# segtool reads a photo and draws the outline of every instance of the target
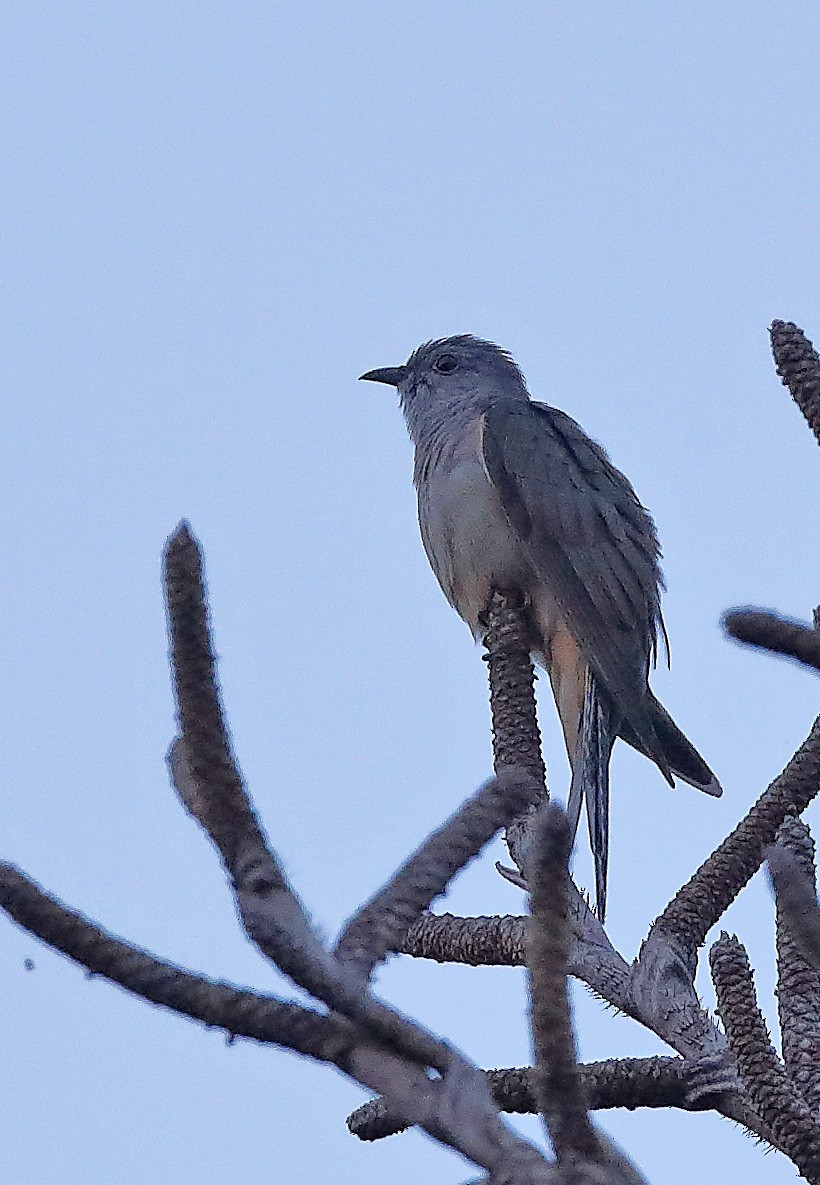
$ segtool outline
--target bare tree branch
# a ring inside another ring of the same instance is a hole
[[[238,1036],[279,1046],[323,1062],[331,1063],[370,1089],[387,1095],[393,1108],[408,1123],[421,1124],[433,1137],[467,1155],[474,1152],[477,1163],[491,1168],[518,1139],[499,1123],[489,1094],[485,1103],[470,1081],[437,1083],[386,1049],[363,1042],[360,1031],[340,1017],[321,1015],[305,1008],[192,974],[114,937],[49,896],[13,866],[0,864],[0,905],[19,925],[84,967],[152,1003]],[[544,1163],[534,1148],[524,1142],[524,1151],[513,1149],[512,1158],[523,1156],[525,1163]],[[459,1110],[458,1124],[452,1116]]]
[[[685,949],[695,951],[703,945],[707,934],[762,863],[765,849],[774,842],[778,830],[787,815],[800,814],[820,791],[820,716],[815,722],[808,737],[782,772],[770,785],[739,824],[679,891],[654,924],[656,928],[678,938]]]
[[[606,1134],[596,1130],[589,1118],[578,1071],[567,986],[567,961],[570,939],[568,862],[571,848],[571,837],[565,814],[557,804],[544,803],[537,811],[531,823],[526,873],[531,886],[532,917],[528,942],[531,1018],[536,1059],[535,1086],[539,1107],[557,1156],[561,1177],[569,1185],[597,1182],[602,1185],[637,1185],[644,1180],[632,1163]]]
[[[774,861],[774,882],[776,893],[777,996],[783,1058],[791,1079],[813,1112],[820,1110],[820,970],[805,956],[801,934],[809,917],[817,922],[818,954],[820,954],[820,911],[816,905],[815,885],[814,844],[806,824],[792,816],[781,825],[776,846],[767,852],[770,876]],[[793,882],[805,907],[795,909]],[[792,916],[797,912],[797,927],[792,922]]]
[[[707,1055],[704,1084],[720,1094],[730,1090],[734,1074],[732,1064],[721,1058],[725,1040],[700,1005],[694,986],[698,952],[707,933],[758,868],[766,847],[772,842],[785,816],[803,810],[820,789],[820,717],[806,740],[779,777],[765,791],[737,827],[678,892],[653,925],[630,972],[632,1007],[623,1009],[640,1020],[687,1058]]]
[[[684,887],[654,925],[631,970],[611,947],[601,964],[616,970],[604,985],[592,974],[587,981],[608,1001],[642,1022],[690,1059],[690,1097],[746,1124],[750,1129],[777,1143],[766,1122],[747,1110],[737,1091],[739,1086],[732,1059],[727,1058],[724,1038],[700,1005],[694,987],[697,949],[706,933],[760,864],[764,850],[787,814],[804,808],[816,792],[820,781],[820,722],[816,722],[811,734],[784,771],[766,791],[737,828]],[[524,919],[439,919],[428,915],[421,919],[407,937],[404,948],[426,957],[481,963],[505,962],[521,964]],[[585,962],[596,964],[577,937],[569,970],[587,980]],[[580,946],[580,968],[571,965]]]
[[[741,642],[795,659],[804,665],[820,670],[820,632],[814,625],[810,626],[769,611],[747,608],[728,611],[723,615],[723,623],[728,634]]]
[[[758,1007],[747,954],[740,941],[723,933],[710,952],[710,961],[720,1015],[745,1088],[755,1108],[771,1131],[777,1144],[793,1161],[804,1177],[816,1184],[820,1179],[820,1129],[807,1106],[794,1089],[771,1044],[764,1019]]]
[[[302,1007],[192,974],[114,937],[48,895],[15,867],[0,863],[0,906],[23,928],[85,967],[90,973],[102,976],[145,1000],[236,1036],[276,1045],[323,1062],[332,1063],[374,1091],[387,1092],[393,1105],[410,1123],[427,1123],[435,1136],[463,1153],[467,1142],[489,1163],[494,1163],[509,1139],[504,1128],[499,1138],[493,1111],[485,1131],[486,1116],[478,1116],[465,1107],[460,1129],[450,1134],[441,1117],[442,1099],[447,1097],[440,1085],[383,1048],[363,1043],[361,1033],[341,1017],[322,1015]],[[524,1153],[525,1159],[539,1157],[534,1149]],[[450,1103],[446,1113],[451,1115],[456,1104]]]
[[[643,944],[640,958],[631,967],[611,944],[597,919],[585,905],[579,916],[580,895],[570,882],[569,899],[573,929],[568,961],[568,973],[583,981],[599,998],[648,1027],[687,1058],[719,1055],[725,1047],[724,1039],[700,1005],[693,986],[694,964],[675,953],[678,945],[659,933]],[[475,917],[425,914],[409,930],[401,946],[402,953],[441,962],[463,963],[474,966],[520,966],[526,964],[526,916]],[[711,1093],[731,1090],[734,1077],[731,1067],[720,1067],[720,1061],[712,1063]]]
[[[577,1066],[584,1101],[589,1110],[656,1108],[670,1107],[691,1111],[706,1111],[712,1104],[691,1097],[689,1087],[690,1063],[679,1057],[617,1058]],[[539,1110],[536,1095],[535,1070],[528,1067],[485,1071],[496,1104],[504,1113],[537,1114]],[[405,1130],[407,1125],[391,1114],[383,1099],[373,1099],[353,1112],[347,1122],[352,1133],[364,1141],[378,1140]]]
[[[568,973],[584,982],[603,1001],[650,1028],[689,1059],[722,1052],[724,1040],[700,1005],[693,987],[694,966],[675,954],[675,946],[662,934],[644,944],[640,959],[631,967],[613,947],[597,919],[584,904],[571,882],[569,899],[573,930],[568,959]],[[473,966],[523,966],[526,962],[527,917],[521,916],[477,917],[425,914],[410,928],[401,946],[402,953],[439,962],[461,963]],[[712,1091],[729,1090],[733,1073],[721,1071],[714,1079]],[[579,901],[584,907],[579,915]]]
[[[208,627],[201,553],[185,523],[168,541],[165,554],[165,580],[172,648],[172,660],[181,737],[171,756],[172,773],[183,774],[179,795],[188,808],[194,802],[197,818],[217,846],[231,880],[243,923],[251,939],[293,981],[334,1010],[363,1025],[377,1042],[381,1041],[422,1066],[431,1066],[444,1076],[452,1063],[452,1050],[363,992],[355,976],[344,976],[342,966],[327,953],[291,888],[274,853],[268,848],[232,754],[218,692],[214,656]],[[196,790],[192,791],[184,774],[187,768]]]
[[[400,948],[403,938],[415,920],[446,887],[454,875],[481,850],[499,829],[527,809],[542,792],[537,782],[522,771],[509,767],[488,783],[437,831],[432,834],[380,892],[350,919],[337,942],[335,956],[367,978],[389,953]]]
[[[230,1035],[278,1045],[313,1058],[342,1066],[352,1045],[360,1039],[351,1026],[340,1018],[324,1016],[303,1007],[190,973],[116,937],[52,897],[11,864],[0,864],[0,906],[24,929],[86,968],[147,1001],[213,1027],[223,1028]]]
[[[811,880],[799,861],[784,845],[779,843],[767,851],[767,860],[770,877],[777,897],[777,904],[800,944],[803,955],[816,968],[820,968],[820,912]]]
[[[171,656],[180,730],[185,742],[185,756],[196,791],[183,798],[184,804],[212,838],[236,887],[258,874],[270,892],[290,892],[283,873],[268,847],[250,802],[236,764],[222,710],[208,623],[201,552],[185,521],[166,543],[164,558],[165,589],[171,642]]]
[[[324,949],[261,831],[231,751],[217,687],[214,656],[208,626],[201,553],[185,523],[168,541],[165,554],[165,580],[175,685],[181,736],[170,757],[180,799],[208,832],[219,851],[231,879],[243,925],[261,950],[300,986],[358,1027],[366,1037],[352,1050],[346,1072],[383,1094],[405,1118],[494,1174],[504,1168],[511,1185],[551,1181],[553,1173],[541,1153],[502,1124],[481,1072],[454,1050],[373,997],[360,977]],[[382,1063],[386,1054],[393,1059],[386,1075]],[[431,1080],[423,1070],[433,1068],[441,1077]],[[452,865],[453,857],[439,850],[440,859]],[[374,1067],[372,1044],[381,1047]]]
[[[820,360],[812,345],[801,329],[791,322],[774,320],[770,332],[772,349],[777,372],[800,409],[818,441],[820,443]]]
[[[571,971],[588,983],[592,990],[621,1010],[649,1025],[682,1054],[719,1054],[725,1042],[700,1006],[693,985],[695,967],[691,959],[680,953],[668,936],[655,932],[645,942],[638,965],[630,969],[575,886],[569,889],[574,940],[569,963]],[[538,730],[526,612],[514,597],[496,592],[488,614],[485,640],[490,668],[490,688],[496,770],[513,761],[536,774],[543,770],[540,734]],[[511,854],[525,877],[532,814],[508,828],[507,839]],[[416,937],[431,933],[425,920]],[[720,1078],[720,1089],[725,1088],[727,1076]]]
[[[454,963],[475,966],[526,966],[526,932],[529,919],[525,916],[511,915],[465,917],[449,914],[424,913],[414,922],[405,935],[399,948],[400,953],[441,963]]]
[[[409,929],[400,946],[400,953],[444,963],[459,963],[474,966],[526,966],[526,944],[528,917],[521,915],[462,917],[450,914],[424,913]],[[599,922],[570,881],[569,901],[572,932],[568,963],[569,973],[584,982],[602,999],[623,1011],[629,1011],[629,966],[611,944]]]
[[[516,596],[495,591],[487,614],[484,640],[489,673],[495,772],[512,765],[528,770],[544,789],[544,797],[548,796],[533,684],[534,670],[530,657],[530,635],[526,611]],[[600,922],[572,882],[569,890],[574,942],[571,960],[572,971],[604,998],[626,1000],[628,992],[628,967],[611,943]],[[507,844],[513,859],[523,875],[530,827],[533,815],[532,810],[507,827]]]
[[[536,1060],[535,1084],[540,1111],[544,1119],[560,1165],[596,1159],[598,1147],[595,1133],[588,1116],[578,1074],[569,1000],[566,987],[569,940],[568,897],[568,864],[571,842],[565,815],[556,803],[541,808],[534,817],[526,872],[531,886],[532,921],[529,930],[528,952],[531,1018]]]
[[[528,772],[540,786],[542,797],[549,797],[533,686],[535,674],[530,655],[530,637],[525,614],[518,598],[510,593],[494,592],[486,617],[485,658],[488,666],[493,739],[494,766],[496,774],[508,766],[518,767]],[[507,842],[512,858],[521,870],[524,857],[530,811],[507,827]]]

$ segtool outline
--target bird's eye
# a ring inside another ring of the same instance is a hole
[[[436,358],[433,364],[433,368],[439,373],[443,374],[447,374],[451,373],[457,369],[459,364],[458,358],[453,353],[444,353]]]

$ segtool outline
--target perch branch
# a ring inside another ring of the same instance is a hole
[[[508,766],[520,767],[532,776],[540,788],[542,797],[548,797],[545,768],[534,693],[535,672],[530,657],[530,631],[519,598],[510,593],[494,592],[486,617],[484,638],[485,660],[488,665],[493,744],[494,766],[496,774]],[[518,868],[522,870],[530,811],[510,824],[507,829],[507,845]]]
[[[484,643],[487,651],[493,736],[494,762],[496,773],[511,765],[527,770],[543,790],[543,797],[548,796],[534,691],[534,670],[530,657],[530,632],[526,611],[514,595],[495,591],[486,616]],[[629,968],[611,943],[600,922],[575,886],[570,882],[570,909],[574,942],[570,959],[572,972],[585,980],[593,990],[609,1000],[613,996],[626,1000]],[[523,875],[533,811],[528,812],[507,827],[507,842],[510,854]]]

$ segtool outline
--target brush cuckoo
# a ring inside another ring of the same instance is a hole
[[[360,378],[396,386],[415,452],[414,472],[421,535],[428,559],[447,599],[479,640],[493,590],[518,594],[524,604],[534,660],[548,672],[572,769],[568,811],[574,833],[584,801],[594,862],[598,913],[605,916],[608,851],[609,759],[617,736],[653,760],[671,786],[677,777],[710,795],[719,796],[722,789],[708,766],[649,689],[649,667],[656,661],[659,640],[667,641],[660,608],[660,549],[653,521],[626,478],[574,420],[560,410],[531,400],[522,373],[509,354],[491,343],[465,334],[421,345],[402,366],[371,370]]]

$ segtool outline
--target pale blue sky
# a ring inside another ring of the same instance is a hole
[[[484,663],[430,575],[417,534],[408,442],[392,391],[355,382],[364,369],[401,362],[422,339],[463,331],[490,337],[514,352],[535,396],[564,408],[605,444],[655,514],[665,551],[673,666],[654,686],[725,783],[720,803],[666,786],[652,765],[621,748],[614,761],[610,934],[628,955],[681,881],[726,833],[804,737],[819,703],[811,675],[728,644],[716,624],[725,606],[753,601],[806,617],[820,597],[815,544],[818,448],[772,371],[766,329],[773,316],[796,320],[820,340],[818,4],[500,3],[129,3],[6,4],[0,20],[0,279],[3,315],[0,556],[1,855],[113,930],[189,967],[263,988],[287,990],[241,936],[216,858],[168,791],[162,756],[174,730],[158,560],[164,538],[184,514],[205,545],[224,690],[239,756],[261,813],[295,883],[328,934],[490,770]],[[470,1169],[414,1133],[370,1147],[348,1137],[343,1118],[365,1095],[330,1071],[211,1033],[148,1007],[80,971],[0,919],[0,1060],[6,1179],[18,1185],[233,1183],[463,1181]],[[380,977],[379,990],[491,1067],[528,1061],[522,976],[517,971],[449,969],[394,960]],[[795,1171],[713,1116],[613,1113],[602,1119],[657,1185],[718,1178],[727,1185],[792,1182]],[[768,1016],[773,1017],[772,908],[759,876],[726,920],[751,947]],[[659,1052],[660,1043],[577,992],[583,1057]],[[492,870],[495,850],[457,882],[448,906],[467,912],[519,911],[521,897]],[[551,784],[563,795],[567,770],[548,692],[540,691]]]

